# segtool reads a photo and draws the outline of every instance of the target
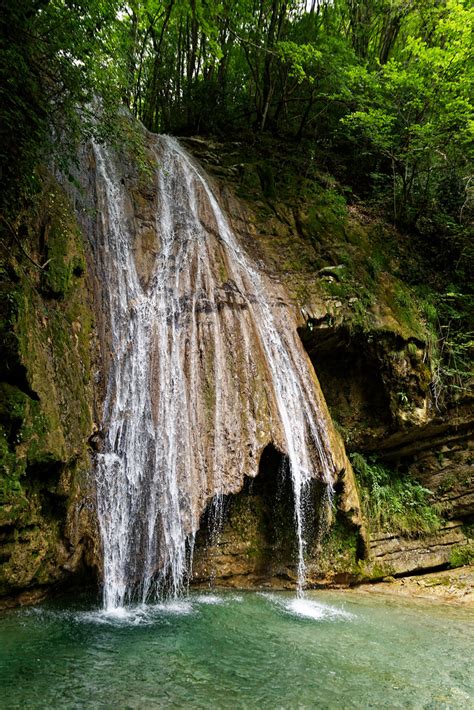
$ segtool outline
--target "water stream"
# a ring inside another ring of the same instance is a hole
[[[274,293],[269,293],[269,281],[238,242],[204,174],[174,138],[156,136],[153,148],[156,158],[156,214],[153,265],[145,280],[138,267],[136,240],[130,220],[129,197],[118,156],[103,146],[94,145],[99,215],[94,247],[101,274],[110,332],[112,359],[103,414],[104,448],[97,458],[98,510],[104,553],[104,605],[109,609],[162,596],[178,597],[186,585],[192,562],[193,538],[206,503],[217,500],[247,472],[243,452],[258,459],[259,420],[256,409],[264,410],[273,437],[287,457],[294,489],[294,514],[298,545],[298,593],[303,592],[305,575],[305,540],[303,500],[309,481],[317,476],[331,490],[334,468],[309,362],[284,309]]]

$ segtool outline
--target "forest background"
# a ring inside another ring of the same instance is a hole
[[[395,222],[429,233],[440,230],[455,239],[468,222],[472,203],[473,75],[472,46],[474,10],[469,2],[456,0],[345,0],[301,2],[294,0],[225,0],[221,2],[200,0],[136,0],[125,4],[120,0],[20,0],[2,3],[1,127],[2,199],[4,208],[34,177],[34,166],[52,155],[63,165],[74,155],[74,143],[90,134],[117,136],[117,107],[123,103],[153,132],[214,134],[229,139],[248,135],[277,137],[303,160],[307,171],[312,161],[331,171],[348,192],[381,203]],[[97,102],[103,104],[102,120],[97,123]]]

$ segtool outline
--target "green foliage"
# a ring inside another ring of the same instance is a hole
[[[472,141],[472,70],[470,38],[474,21],[474,13],[467,3],[451,0],[411,4],[374,0],[358,4],[339,1],[308,11],[305,3],[274,0],[255,4],[244,0],[219,5],[145,0],[134,5],[122,28],[129,38],[128,45],[131,89],[130,103],[135,113],[153,130],[226,132],[251,128],[293,136],[299,140],[308,135],[321,155],[329,155],[335,167],[360,190],[368,187],[376,199],[391,208],[395,221],[413,224],[429,221],[432,215],[444,213],[452,223],[467,223],[472,203],[469,151]],[[448,199],[445,187],[447,174],[458,187]]]
[[[114,58],[114,27],[117,20],[118,0],[80,0],[76,2],[18,0],[3,4],[0,30],[2,57],[0,72],[0,159],[2,183],[1,208],[13,212],[17,206],[18,196],[24,190],[35,191],[37,182],[34,170],[39,161],[50,160],[53,155],[58,165],[67,170],[68,163],[75,153],[77,139],[98,131],[98,106],[102,106],[104,117],[115,115],[122,68],[120,56]]]
[[[198,0],[138,0],[124,7],[120,0],[81,0],[77,3],[20,1],[8,4],[1,20],[4,38],[0,87],[0,156],[8,189],[2,192],[3,202],[11,205],[20,183],[33,189],[35,163],[54,152],[65,171],[78,138],[93,134],[99,139],[134,141],[117,118],[117,107],[123,100],[150,130],[178,133],[199,132],[233,135],[268,131],[291,141],[304,142],[313,157],[325,162],[351,190],[391,210],[394,219],[426,233],[440,231],[453,236],[469,224],[474,192],[471,167],[473,128],[471,38],[474,21],[474,11],[467,1],[447,0],[406,3],[389,0],[365,0],[361,3],[314,3],[312,9],[297,0],[274,0],[209,3]],[[146,157],[138,150],[138,156],[146,169]]]
[[[431,7],[425,3],[430,29],[428,33],[426,17],[421,25],[421,17],[412,16],[406,25],[404,41],[385,64],[363,67],[353,74],[351,83],[357,106],[341,118],[349,139],[365,144],[368,154],[380,162],[386,161],[386,198],[391,197],[393,216],[396,221],[413,224],[421,216],[425,220],[433,213],[445,211],[454,221],[463,221],[461,202],[468,209],[471,198],[467,191],[470,182],[473,132],[472,84],[473,80],[471,36],[474,24],[474,10],[461,2],[448,0]],[[458,204],[447,205],[444,194],[445,176],[450,173],[457,175],[464,188],[459,187]]]
[[[317,80],[314,74],[318,63],[322,56],[322,53],[316,49],[314,45],[310,44],[299,44],[295,42],[287,41],[279,41],[276,47],[279,59],[282,65],[287,72],[289,78],[295,79],[299,85],[306,80],[309,84],[313,84]]]
[[[452,549],[449,562],[451,568],[462,567],[460,566],[468,565],[474,562],[474,545],[470,544],[465,544],[467,545],[457,546]]]
[[[353,453],[350,457],[360,487],[361,497],[364,513],[372,526],[376,529],[380,529],[409,535],[434,532],[439,528],[441,521],[437,507],[429,503],[433,493],[422,486],[415,480],[408,478],[388,469],[371,458],[366,459],[360,453]]]
[[[423,309],[431,335],[429,343],[433,370],[432,388],[435,404],[438,409],[447,402],[459,399],[471,392],[472,366],[474,351],[474,298],[471,292],[463,293],[459,289],[467,290],[466,286],[452,286],[443,293],[432,293],[423,301]]]

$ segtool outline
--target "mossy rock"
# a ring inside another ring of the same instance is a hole
[[[45,265],[41,281],[42,287],[46,295],[56,298],[63,299],[69,295],[75,284],[75,280],[81,277],[84,273],[86,268],[81,236],[79,232],[77,224],[63,193],[56,185],[52,184],[48,186],[47,198],[47,222],[42,227],[43,232]]]
[[[455,568],[463,566],[472,564],[474,561],[474,543],[467,543],[466,545],[462,545],[454,547],[451,551],[450,556],[449,564],[451,568]]]
[[[327,573],[336,574],[346,573],[356,578],[360,573],[360,564],[359,560],[360,544],[360,538],[359,533],[354,527],[349,524],[345,517],[338,513],[334,522],[324,537],[315,557],[315,563],[320,573],[329,574]]]
[[[93,316],[87,282],[83,240],[65,194],[52,178],[45,176],[43,190],[27,214],[18,217],[26,226],[23,231],[26,240],[23,251],[9,255],[0,272],[0,289],[4,297],[0,311],[0,342],[6,345],[0,367],[0,531],[2,543],[0,570],[0,594],[13,594],[26,587],[50,584],[65,576],[64,563],[67,557],[68,511],[84,493],[83,474],[90,468],[87,441],[92,431],[91,341]],[[42,273],[24,258],[25,250],[39,263],[49,262]]]

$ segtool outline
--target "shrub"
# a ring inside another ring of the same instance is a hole
[[[378,463],[373,458],[365,459],[360,453],[355,453],[350,456],[359,485],[363,510],[371,525],[378,529],[384,529],[409,535],[433,532],[438,529],[442,521],[439,512],[439,507],[430,503],[433,493],[413,479],[390,470]]]

